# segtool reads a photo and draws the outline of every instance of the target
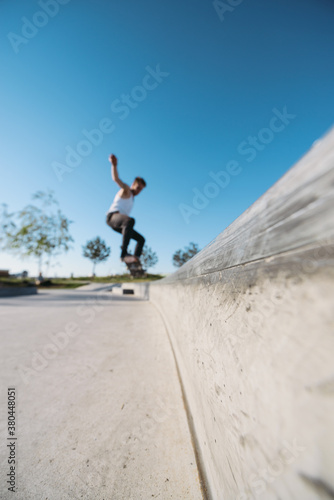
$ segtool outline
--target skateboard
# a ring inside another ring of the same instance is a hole
[[[142,277],[146,276],[146,270],[143,269],[141,264],[140,262],[138,263],[125,263],[127,267],[130,272],[131,276],[135,278]]]

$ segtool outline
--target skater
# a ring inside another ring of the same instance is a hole
[[[118,174],[117,165],[118,161],[115,155],[110,155],[109,160],[111,164],[111,172],[112,178],[120,188],[113,201],[107,213],[106,222],[112,229],[122,234],[123,238],[121,249],[121,260],[127,264],[140,264],[140,258],[145,241],[144,237],[134,230],[135,219],[131,218],[130,214],[134,201],[134,197],[138,195],[147,184],[141,177],[136,177],[131,186],[131,187],[120,180]],[[131,238],[137,241],[134,255],[129,254],[127,250]]]

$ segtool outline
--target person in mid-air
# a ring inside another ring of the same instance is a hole
[[[121,249],[121,260],[128,264],[133,263],[140,263],[139,259],[141,255],[145,241],[144,237],[134,230],[135,219],[130,217],[130,213],[133,207],[134,201],[134,197],[138,195],[146,185],[145,180],[140,177],[136,177],[131,186],[121,181],[118,175],[117,165],[118,161],[115,155],[110,155],[109,160],[111,164],[111,172],[112,178],[120,188],[113,201],[107,213],[106,222],[112,229],[122,234],[123,238]],[[128,254],[128,246],[131,238],[137,242],[134,255]]]

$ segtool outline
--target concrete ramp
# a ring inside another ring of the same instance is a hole
[[[305,157],[225,231],[176,273],[154,284],[137,286],[137,293],[150,298],[164,317],[180,372],[201,468],[209,497],[216,500],[243,500],[255,498],[309,500],[334,498],[334,435],[333,426],[334,404],[334,279],[333,265],[334,261],[334,130],[323,139],[316,143]]]

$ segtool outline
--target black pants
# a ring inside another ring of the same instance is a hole
[[[144,237],[137,232],[133,228],[135,223],[135,219],[123,214],[117,213],[119,212],[115,212],[107,215],[106,223],[114,230],[123,235],[121,258],[124,258],[127,254],[127,250],[130,240],[133,239],[137,242],[134,255],[140,258],[145,241]]]

